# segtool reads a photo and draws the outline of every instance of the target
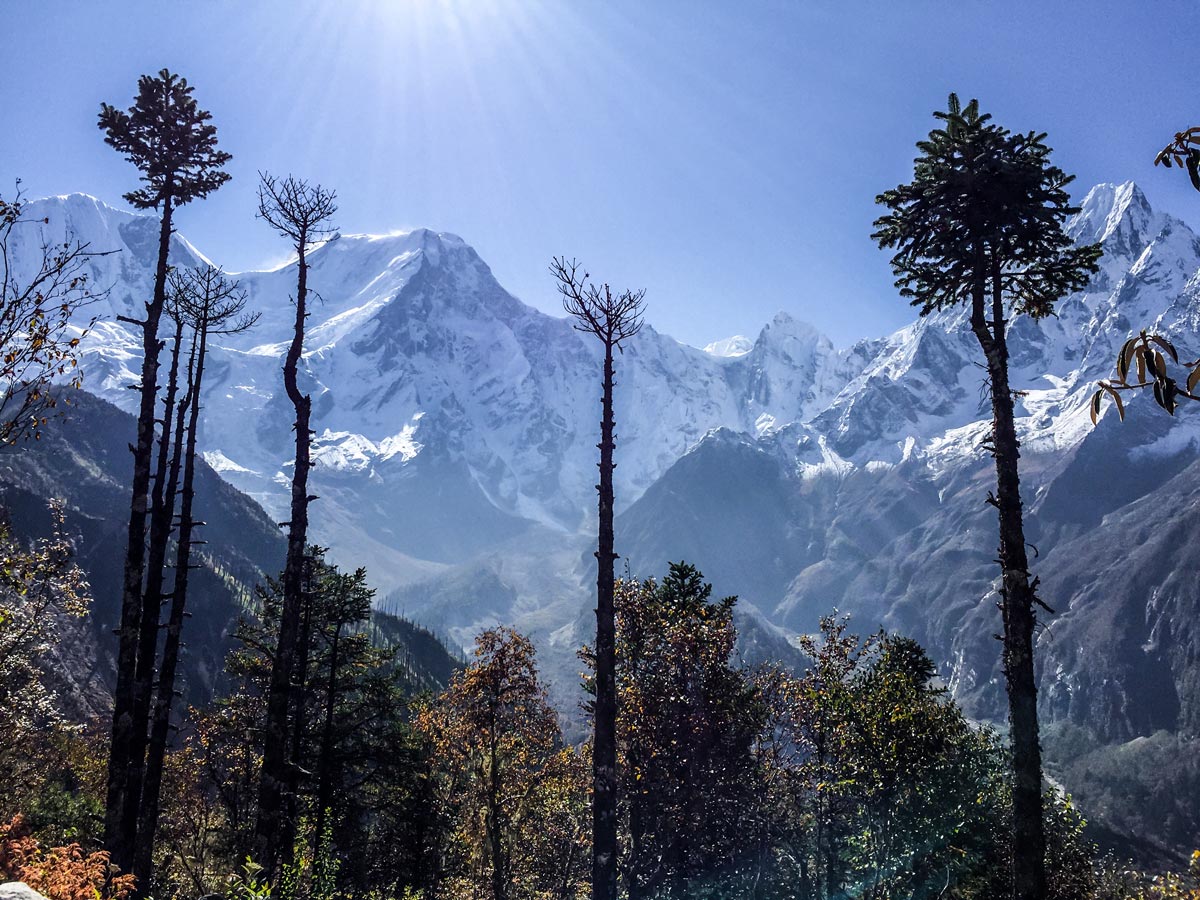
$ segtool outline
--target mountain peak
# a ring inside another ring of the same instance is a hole
[[[817,328],[807,321],[799,319],[784,311],[778,311],[762,329],[755,344],[760,345],[768,343],[777,345],[781,342],[797,342],[807,345],[816,345],[822,343],[828,343],[828,339]]]
[[[399,229],[381,233],[352,233],[342,234],[341,238],[346,240],[372,243],[385,242],[417,246],[438,243],[450,246],[468,246],[463,238],[456,234],[423,227],[409,229]]]
[[[1080,212],[1070,219],[1066,230],[1078,243],[1100,242],[1106,244],[1106,250],[1141,249],[1148,240],[1152,238],[1160,223],[1161,216],[1155,213],[1139,186],[1130,180],[1121,184],[1105,183],[1096,185],[1089,191],[1080,205]]]
[[[62,229],[83,241],[89,241],[122,225],[148,218],[144,215],[117,209],[86,193],[72,193],[24,201],[28,216],[33,219],[49,219],[48,223],[56,230]]]
[[[312,264],[331,273],[336,269],[347,277],[354,272],[371,270],[376,272],[393,271],[415,264],[420,265],[428,263],[438,268],[451,260],[454,267],[465,271],[475,268],[482,263],[474,249],[458,235],[422,227],[379,234],[363,233],[338,234],[311,254]]]
[[[742,335],[735,335],[730,337],[710,343],[703,348],[704,352],[714,356],[728,358],[743,356],[751,351],[754,345],[750,339]]]

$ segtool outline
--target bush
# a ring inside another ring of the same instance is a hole
[[[87,853],[76,843],[45,849],[33,835],[23,816],[17,815],[8,824],[0,825],[0,876],[7,880],[22,881],[52,900],[125,900],[133,891],[135,882],[133,875],[120,875],[110,863],[108,853],[103,851]]]

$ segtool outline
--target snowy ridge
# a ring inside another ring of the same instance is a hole
[[[753,350],[754,342],[742,335],[736,335],[731,337],[710,343],[703,348],[705,352],[717,357],[732,358],[742,356]]]
[[[352,521],[364,506],[378,510],[436,492],[451,477],[457,502],[569,534],[585,533],[593,513],[597,349],[562,319],[541,313],[506,293],[473,249],[457,235],[418,229],[386,235],[343,235],[312,251],[310,283],[321,296],[309,324],[302,377],[313,396],[318,488],[324,478],[337,488],[320,492],[346,507],[338,522]],[[960,310],[919,319],[892,335],[839,350],[811,326],[781,312],[752,341],[739,335],[695,350],[647,327],[623,357],[617,414],[621,446],[617,493],[623,508],[633,503],[683,455],[721,429],[767,443],[803,476],[926,459],[933,473],[976,461],[978,423],[985,419],[977,348]],[[1087,293],[1064,300],[1055,320],[1014,322],[1013,384],[1023,392],[1019,412],[1025,444],[1036,450],[1061,450],[1082,441],[1089,427],[1083,406],[1095,380],[1108,374],[1116,348],[1132,328],[1157,323],[1189,347],[1200,323],[1200,242],[1184,223],[1152,210],[1141,191],[1129,183],[1093,187],[1069,227],[1073,237],[1104,243],[1104,267]],[[262,321],[256,329],[216,348],[201,444],[229,480],[281,514],[286,497],[279,484],[290,463],[289,409],[278,373],[291,332],[294,262],[272,270],[238,275]],[[113,287],[84,349],[86,387],[129,409],[135,398],[126,388],[136,377],[140,341],[115,316],[132,313],[149,291],[157,224],[152,218],[120,212],[81,194],[35,202],[33,215],[49,217],[48,234],[72,233],[96,249],[121,251],[95,260],[95,282]],[[172,250],[176,265],[199,264],[203,254],[177,236]],[[353,545],[354,534],[320,534],[335,550]],[[397,537],[398,554],[412,551]]]
[[[983,502],[994,475],[983,444],[990,422],[978,349],[961,309],[917,319],[895,333],[839,349],[812,327],[781,312],[755,335],[692,348],[648,328],[626,349],[618,374],[617,548],[634,575],[660,575],[669,559],[697,563],[719,594],[738,593],[742,615],[788,635],[813,631],[818,617],[837,607],[865,631],[880,625],[914,636],[949,666],[941,673],[973,716],[1002,718],[1003,700],[993,634],[997,629],[994,511]],[[533,635],[560,708],[578,708],[576,648],[591,636],[599,350],[563,320],[535,311],[507,293],[469,245],[452,235],[419,229],[392,235],[346,235],[313,251],[310,283],[323,299],[313,309],[302,373],[316,427],[313,535],[344,566],[366,566],[383,600],[468,646],[478,628],[504,622]],[[1192,548],[1200,541],[1199,412],[1162,416],[1145,396],[1131,397],[1123,425],[1110,405],[1095,428],[1086,411],[1096,380],[1110,376],[1118,346],[1141,326],[1169,333],[1185,359],[1200,358],[1200,241],[1183,222],[1154,210],[1135,184],[1091,189],[1069,226],[1075,239],[1103,243],[1102,267],[1084,292],[1063,299],[1050,320],[1013,319],[1010,344],[1029,538],[1039,549],[1034,567],[1057,614],[1039,637],[1041,703],[1048,720],[1067,719],[1116,741],[1165,729],[1194,734],[1199,726],[1200,590]],[[239,276],[263,318],[258,329],[215,349],[200,436],[205,458],[226,478],[284,520],[292,458],[291,409],[281,389],[281,358],[291,333],[295,264]],[[95,260],[95,283],[111,288],[84,348],[85,387],[130,410],[141,344],[116,315],[136,314],[150,290],[158,223],[75,194],[36,205],[51,223],[24,235],[33,253],[40,230],[52,237],[71,232],[97,249],[121,251]],[[176,236],[174,263],[194,266],[201,253]]]

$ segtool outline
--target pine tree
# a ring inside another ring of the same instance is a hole
[[[944,124],[919,143],[913,181],[881,194],[876,200],[890,211],[878,219],[873,237],[882,247],[896,249],[891,261],[901,293],[925,314],[960,304],[969,306],[971,327],[985,358],[992,409],[991,447],[996,466],[997,492],[988,499],[999,511],[1003,661],[1008,693],[1013,761],[1013,896],[1019,900],[1041,900],[1045,897],[1044,836],[1042,817],[1041,768],[1033,659],[1035,615],[1037,581],[1029,574],[1019,483],[1019,446],[1014,423],[1014,394],[1009,383],[1008,316],[1021,312],[1036,319],[1051,315],[1056,301],[1067,292],[1083,288],[1097,268],[1099,246],[1074,247],[1063,228],[1064,219],[1075,212],[1065,188],[1073,179],[1051,163],[1044,134],[1011,132],[990,122],[974,100],[963,109],[953,94],[947,111],[933,114]]]
[[[565,310],[574,321],[574,328],[597,337],[603,345],[602,408],[598,495],[597,583],[593,765],[593,900],[615,900],[617,889],[617,810],[616,737],[617,703],[615,676],[614,564],[616,559],[613,522],[614,506],[613,480],[615,440],[613,397],[615,382],[614,350],[623,352],[623,344],[637,334],[643,325],[644,291],[624,291],[615,297],[608,285],[590,283],[588,273],[580,274],[578,262],[555,257],[549,269],[557,281]]]
[[[296,791],[296,767],[288,752],[295,747],[295,738],[288,734],[289,711],[301,707],[306,641],[302,634],[303,592],[305,578],[309,496],[308,479],[311,462],[311,397],[300,390],[298,376],[308,313],[308,254],[315,244],[335,233],[329,221],[337,211],[334,192],[290,176],[282,180],[263,173],[259,190],[259,216],[289,241],[297,256],[297,286],[293,335],[283,367],[285,389],[295,411],[295,452],[286,561],[283,578],[283,597],[276,650],[267,701],[268,709],[256,831],[260,857],[269,881],[273,879],[280,856],[291,851],[296,823],[286,810]]]
[[[303,683],[296,686],[304,706],[292,708],[284,729],[293,743],[288,759],[298,772],[293,804],[298,820],[293,849],[303,854],[278,868],[275,888],[286,891],[283,881],[310,859],[312,879],[332,879],[352,897],[377,892],[400,896],[406,887],[428,887],[429,848],[440,845],[439,808],[430,805],[422,780],[430,768],[412,728],[402,670],[393,651],[372,642],[372,591],[363,568],[345,574],[326,561],[323,548],[310,545],[306,550],[310,571],[301,614],[309,622]],[[225,704],[225,721],[238,723],[236,729],[221,735],[210,725],[211,741],[203,753],[213,764],[214,780],[233,826],[230,855],[240,860],[253,851],[255,821],[247,822],[246,803],[256,777],[257,759],[244,760],[246,745],[261,750],[268,714],[267,704],[275,662],[279,622],[285,600],[282,579],[270,579],[256,590],[256,612],[239,623],[235,636],[238,644],[227,660],[227,670],[240,687]],[[325,865],[334,857],[343,863],[336,874]],[[231,757],[239,762],[234,768],[223,768]]]
[[[736,893],[734,885],[755,854],[757,766],[752,757],[752,747],[764,723],[755,685],[733,663],[736,634],[733,618],[734,596],[712,602],[712,588],[693,566],[674,562],[663,581],[622,581],[616,595],[617,637],[618,736],[621,809],[627,837],[622,868],[629,900],[651,897],[680,898],[702,895],[701,885],[724,896]]]
[[[145,318],[127,321],[141,328],[143,354],[136,442],[132,447],[134,464],[124,577],[105,822],[105,843],[115,865],[128,870],[135,846],[148,723],[154,648],[159,622],[159,598],[143,593],[142,582],[145,573],[147,508],[152,462],[160,349],[159,326],[166,299],[169,248],[174,210],[217,189],[232,176],[222,170],[231,155],[217,148],[217,136],[209,112],[199,109],[187,80],[164,69],[155,76],[141,76],[133,106],[127,112],[103,103],[98,122],[107,142],[140,170],[143,186],[124,197],[135,208],[160,211],[158,253],[152,298],[145,303]]]

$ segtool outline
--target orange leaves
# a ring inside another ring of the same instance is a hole
[[[123,900],[131,894],[135,883],[132,875],[120,875],[110,863],[107,852],[85,853],[78,843],[44,849],[34,837],[22,816],[16,815],[9,824],[0,825],[0,875],[7,879],[22,881],[52,900]]]
[[[588,768],[582,753],[563,746],[557,720],[538,677],[533,646],[527,638],[508,628],[489,629],[478,636],[473,660],[441,695],[418,706],[414,727],[426,740],[447,815],[454,821],[456,858],[451,868],[462,881],[454,890],[464,895],[486,894],[493,869],[500,872],[505,880],[538,890],[537,885],[582,881],[586,856]],[[569,876],[554,864],[554,860],[571,859]]]

